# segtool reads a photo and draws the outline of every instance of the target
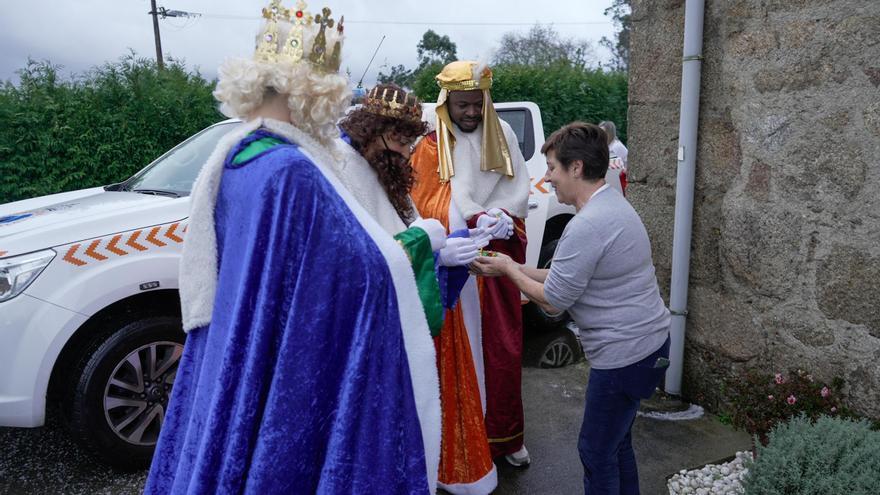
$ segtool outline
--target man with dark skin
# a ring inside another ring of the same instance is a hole
[[[437,347],[443,414],[439,486],[451,493],[490,493],[497,486],[497,474],[492,459],[503,455],[512,465],[523,466],[531,461],[523,444],[524,430],[521,391],[522,324],[519,292],[513,284],[498,278],[479,279],[465,273],[459,304],[446,312],[443,327],[434,342]],[[436,130],[420,141],[410,158],[417,179],[411,194],[420,216],[439,219],[450,233],[479,227],[492,237],[486,249],[501,252],[524,263],[526,242],[524,226],[529,190],[529,177],[514,130],[497,116],[489,92],[492,82],[492,71],[473,62],[460,61],[448,64],[436,78],[441,88],[437,106]]]
[[[449,95],[449,114],[451,119],[462,132],[469,133],[474,132],[482,121],[483,117],[482,113],[483,107],[483,93],[480,91],[452,91]]]

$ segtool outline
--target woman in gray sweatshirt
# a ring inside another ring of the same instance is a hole
[[[574,205],[577,211],[559,239],[550,269],[538,269],[521,265],[502,255],[478,258],[471,267],[484,276],[508,276],[530,300],[549,313],[567,311],[580,329],[582,345],[591,367],[583,422],[578,447],[584,470],[585,494],[635,494],[639,492],[637,467],[631,444],[631,428],[641,399],[650,397],[668,367],[670,315],[659,294],[648,235],[637,213],[618,191],[604,183],[609,157],[605,132],[595,125],[576,122],[555,131],[542,146],[549,166],[544,180],[552,185],[560,203]]]

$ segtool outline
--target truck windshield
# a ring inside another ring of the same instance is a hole
[[[221,138],[240,124],[236,122],[217,124],[208,128],[193,136],[170,151],[136,174],[122,185],[123,190],[173,196],[188,196],[198,173]]]

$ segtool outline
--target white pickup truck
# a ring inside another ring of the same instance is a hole
[[[190,190],[202,164],[222,136],[240,123],[227,120],[203,130],[171,150],[122,183],[0,205],[0,426],[36,427],[44,424],[48,407],[57,407],[63,422],[86,449],[119,467],[140,468],[148,463],[156,443],[185,337],[181,330],[178,290],[178,262],[186,232]],[[544,138],[540,110],[532,103],[497,103],[498,114],[515,129],[532,178],[527,225],[529,264],[545,266],[551,259],[555,243],[574,210],[560,205],[543,180],[546,167],[540,151]],[[526,327],[532,331],[549,323],[557,333],[542,333],[535,358],[545,366],[561,366],[573,361],[579,353],[576,342],[561,320],[548,320],[531,305],[525,305]]]

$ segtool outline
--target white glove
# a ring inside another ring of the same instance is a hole
[[[447,238],[446,246],[439,251],[439,261],[440,265],[450,267],[467,265],[474,261],[478,254],[478,248],[473,239],[459,237]]]
[[[477,228],[473,229],[469,229],[469,238],[473,240],[479,249],[481,249],[487,245],[493,238],[490,233],[481,228]]]
[[[418,218],[410,224],[410,228],[416,227],[425,231],[429,236],[432,252],[435,252],[441,249],[446,245],[447,241],[446,229],[439,220],[432,218]]]
[[[477,219],[477,226],[483,228],[491,235],[493,239],[508,239],[513,233],[514,222],[504,211],[498,208],[492,208]]]

